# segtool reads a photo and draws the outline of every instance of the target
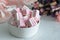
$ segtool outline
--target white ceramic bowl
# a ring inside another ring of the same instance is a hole
[[[26,38],[31,37],[36,34],[39,28],[40,23],[39,22],[36,26],[29,28],[18,28],[9,24],[9,32],[13,35],[17,37],[19,37]]]

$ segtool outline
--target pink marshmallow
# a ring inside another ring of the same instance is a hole
[[[27,22],[25,21],[29,20],[29,16],[24,16],[24,21]]]
[[[26,21],[29,20],[31,12],[30,14],[30,10],[26,10],[26,16],[24,16],[24,20]]]
[[[26,16],[26,10],[22,10],[22,15],[25,16]]]
[[[25,26],[25,22],[24,22],[22,13],[21,13],[19,8],[16,9],[18,16],[20,22],[19,23],[19,27],[23,28],[22,27],[24,28]]]
[[[23,19],[20,19],[20,23],[19,27],[20,27],[23,28],[21,27],[25,28],[25,23]]]
[[[26,15],[30,15],[31,14],[29,9],[26,9]]]
[[[32,26],[35,26],[37,23],[35,19],[34,18],[34,17],[30,18],[29,20]]]
[[[17,16],[20,16],[16,18],[23,18],[23,16],[19,8],[16,9],[17,13]]]

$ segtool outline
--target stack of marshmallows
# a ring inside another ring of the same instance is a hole
[[[16,26],[20,28],[27,28],[36,26],[40,21],[40,19],[39,10],[32,10],[25,8],[27,9],[16,8],[14,12],[11,13],[14,15],[12,15],[14,19],[11,23],[13,26]]]

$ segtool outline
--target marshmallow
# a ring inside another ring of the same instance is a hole
[[[34,12],[30,11],[32,10],[22,8],[24,9],[22,10],[21,10],[18,8],[16,9],[17,13],[16,14],[18,22],[17,21],[18,28],[25,28],[37,25],[37,24],[40,19],[39,11],[38,10],[34,10]]]
[[[26,15],[29,15],[31,10],[26,6],[24,5],[22,8],[23,11],[24,9],[26,12],[25,11]]]
[[[2,17],[5,17],[5,14],[2,10],[1,13]]]
[[[26,10],[22,10],[22,15],[25,16],[26,16]]]
[[[25,14],[24,19],[25,21],[29,20],[31,12],[30,14],[30,10],[26,10],[26,16]]]
[[[19,8],[16,9],[17,13],[17,17],[19,20],[19,26],[17,27],[21,27],[24,28],[25,27],[25,23],[24,22],[22,13],[21,13]]]
[[[24,19],[25,21],[29,20],[31,14],[32,14],[30,10],[28,9],[26,9],[26,16],[25,14]]]
[[[38,25],[37,24],[37,23],[35,19],[33,18],[35,17],[33,17],[29,19],[30,22],[32,26]]]
[[[23,19],[20,19],[20,25],[17,27],[24,28],[25,28],[25,23]]]
[[[11,12],[14,19],[19,20],[20,18],[19,19],[19,14],[17,13],[17,9],[16,9]]]
[[[28,9],[26,9],[26,15],[30,15],[30,10]]]
[[[36,14],[35,19],[37,22],[40,20],[39,10],[36,10]]]
[[[18,9],[17,7],[16,12],[17,10],[16,16],[17,14],[17,20],[20,20],[20,18],[23,18],[22,12],[21,14],[19,7]]]
[[[16,13],[17,19],[18,20],[20,20],[18,13]]]
[[[29,16],[24,16],[24,21],[25,21],[29,20]]]
[[[31,10],[30,13],[29,17],[30,16],[29,18],[33,18],[32,17],[33,12]]]
[[[35,17],[36,15],[36,10],[33,10],[32,17]]]

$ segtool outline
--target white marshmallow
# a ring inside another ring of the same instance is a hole
[[[36,14],[35,18],[37,18],[35,20],[39,21],[41,16],[39,14],[39,10],[36,10]]]
[[[2,17],[5,17],[5,14],[2,10],[1,13]]]
[[[18,20],[20,20],[18,13],[16,13],[17,19]]]

